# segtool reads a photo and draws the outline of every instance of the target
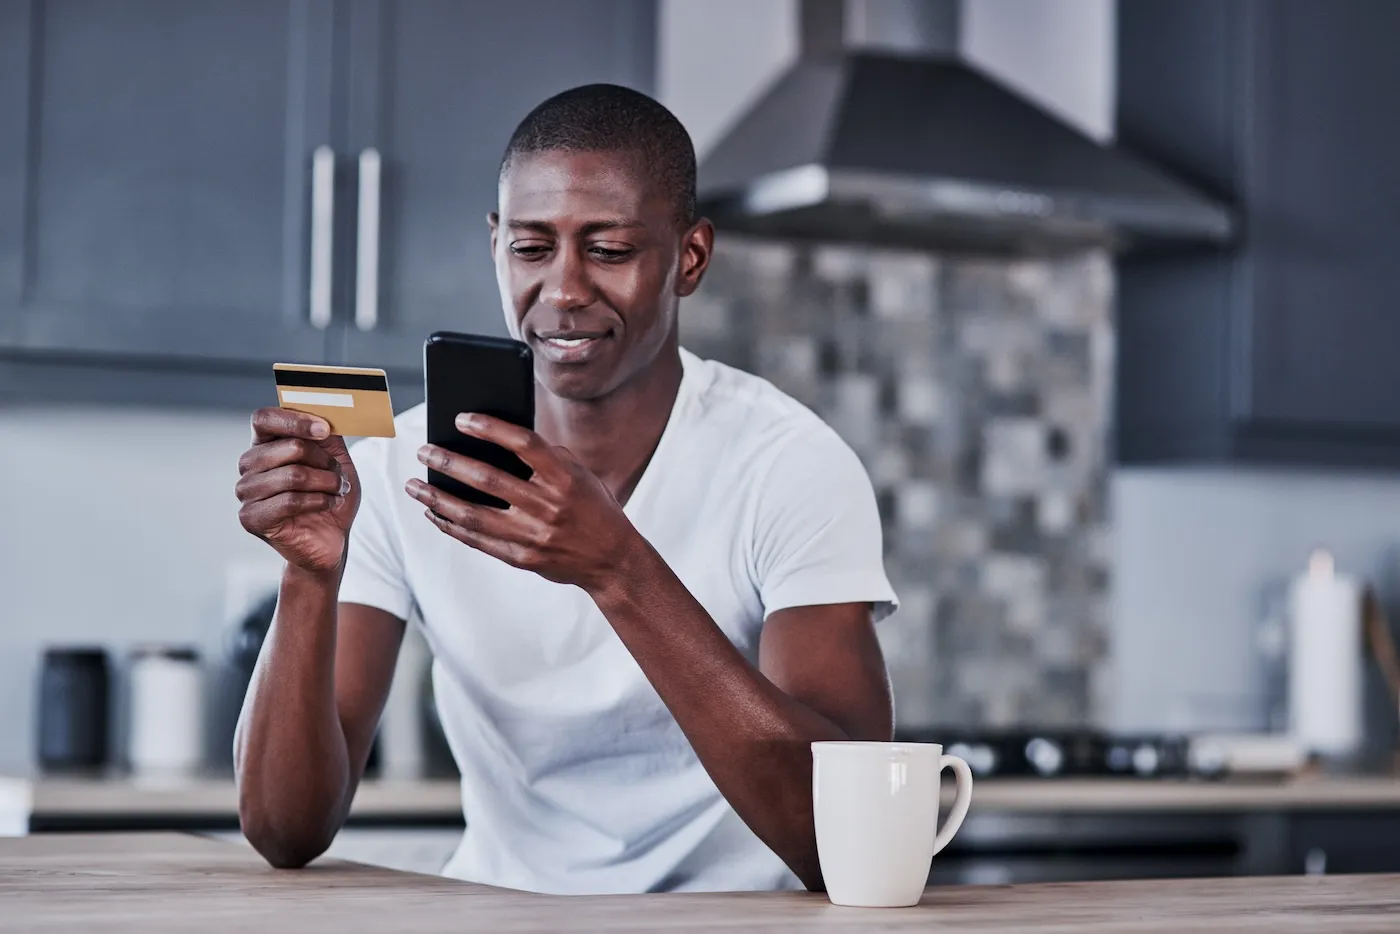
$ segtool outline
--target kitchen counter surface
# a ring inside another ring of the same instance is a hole
[[[540,896],[329,860],[300,871],[272,871],[246,848],[175,834],[40,835],[0,841],[0,904],[4,904],[5,925],[32,932],[87,930],[182,933],[196,926],[206,934],[251,930],[295,930],[303,934],[380,934],[384,931],[454,932],[661,931],[988,931],[1161,934],[1186,930],[1223,932],[1392,932],[1400,909],[1400,875],[1286,877],[929,888],[919,906],[906,909],[850,909],[831,906],[823,896],[804,893],[693,894],[579,897]]]
[[[84,814],[99,815],[118,815],[135,813],[183,815],[237,814],[236,790],[231,778],[217,778],[156,782],[126,778],[109,780],[93,779],[44,778],[30,781],[32,810],[35,814],[54,815]],[[364,817],[461,817],[460,785],[455,781],[367,780],[361,783],[352,806],[352,814]]]
[[[1266,782],[1087,780],[1032,781],[1009,779],[985,780],[974,785],[973,812],[1082,812],[1274,810],[1400,808],[1400,779],[1385,777],[1347,778],[1318,777]],[[136,815],[196,818],[236,818],[236,795],[231,779],[214,779],[158,784],[130,780],[26,779],[0,778],[0,812],[22,810],[42,822],[81,818],[113,818]],[[459,790],[456,780],[377,780],[362,782],[351,812],[358,820],[406,823],[421,821],[442,823],[461,820]],[[951,794],[951,782],[944,782],[945,792]]]

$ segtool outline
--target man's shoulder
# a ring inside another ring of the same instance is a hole
[[[855,455],[846,442],[814,411],[766,379],[720,362],[690,355],[687,365],[692,368],[696,377],[696,395],[702,422],[708,424],[729,450],[745,449],[761,455],[761,459],[777,464],[794,459],[841,460],[854,459]]]
[[[695,397],[705,418],[716,422],[731,423],[744,434],[769,432],[775,428],[799,431],[826,429],[825,423],[807,406],[764,378],[721,362],[688,354],[687,367],[695,377]]]

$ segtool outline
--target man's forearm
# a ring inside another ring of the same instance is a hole
[[[593,594],[595,601],[677,720],[717,787],[753,831],[780,856],[809,888],[821,888],[821,877],[817,859],[811,797],[811,741],[851,739],[840,726],[786,694],[748,662],[660,556],[649,545],[641,548],[615,583]]]
[[[335,692],[336,617],[340,571],[317,574],[289,566],[283,575],[276,614],[259,657],[240,716],[235,741],[235,763],[241,823],[248,839],[274,866],[301,866],[325,851],[343,821],[349,805],[351,773],[346,738],[337,714]]]

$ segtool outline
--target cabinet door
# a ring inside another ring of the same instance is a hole
[[[14,344],[19,332],[17,301],[23,282],[23,245],[26,217],[25,192],[29,152],[27,144],[28,89],[30,76],[31,33],[33,28],[34,4],[26,0],[0,1],[0,348]]]
[[[345,362],[420,373],[424,337],[436,328],[505,334],[504,320],[490,256],[486,215],[495,208],[498,164],[511,132],[528,111],[552,94],[578,84],[606,81],[651,91],[655,40],[655,0],[536,0],[530,3],[465,3],[454,0],[417,0],[411,4],[353,0],[351,20],[350,156],[372,145],[382,159],[376,318],[344,326],[341,356]],[[420,396],[422,387],[408,385],[394,393],[397,407]]]
[[[1395,844],[1400,831],[1400,816],[1390,812],[1366,812],[1345,811],[1333,813],[1300,814],[1292,821],[1292,836],[1287,871],[1337,874],[1354,873],[1400,873],[1400,847]]]
[[[52,351],[74,356],[248,360],[325,358],[328,333],[308,325],[308,208],[312,149],[328,140],[331,109],[332,0],[6,0],[0,20],[0,240],[0,341],[15,351]]]
[[[1400,215],[1400,126],[1394,96],[1400,85],[1400,59],[1394,42],[1400,34],[1400,4],[1389,0],[1349,0],[1318,4],[1309,0],[1278,0],[1259,5],[1254,33],[1260,67],[1251,160],[1256,170],[1247,182],[1253,271],[1241,284],[1255,289],[1241,333],[1246,335],[1251,371],[1242,417],[1283,427],[1393,431],[1400,427],[1400,367],[1395,366],[1400,339],[1400,268],[1395,247],[1395,224]]]

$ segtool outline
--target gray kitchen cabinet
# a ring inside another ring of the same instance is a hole
[[[329,331],[308,324],[308,209],[312,150],[332,132],[332,0],[4,0],[0,9],[0,355],[31,368],[44,359],[94,364],[74,371],[80,381],[140,383],[100,367],[118,359],[128,375],[173,365],[197,380],[200,365],[325,359]]]
[[[22,244],[25,231],[25,186],[29,153],[24,134],[20,132],[27,114],[32,10],[29,3],[4,0],[0,5],[0,154],[0,348],[14,342],[18,333],[18,317],[12,305],[21,291],[24,273]]]
[[[1400,342],[1400,263],[1395,262],[1394,225],[1400,210],[1400,127],[1394,103],[1400,68],[1393,41],[1400,32],[1400,3],[1384,0],[1123,0],[1119,7],[1118,139],[1237,205],[1244,220],[1241,241],[1228,251],[1125,259],[1119,267],[1118,458],[1127,463],[1200,462],[1323,463],[1350,466],[1400,466],[1400,369],[1394,365],[1394,349]]]
[[[1392,813],[1379,814],[1362,811],[1342,811],[1333,813],[1317,812],[1296,815],[1291,823],[1285,871],[1319,874],[1372,873],[1400,873],[1400,817]]]
[[[351,0],[346,158],[362,165],[361,154],[372,148],[380,159],[378,254],[357,256],[354,306],[344,317],[335,357],[350,364],[380,366],[408,377],[393,384],[396,409],[420,396],[423,340],[435,328],[504,334],[505,324],[489,249],[487,214],[495,208],[498,164],[512,130],[531,108],[558,91],[589,82],[612,82],[650,92],[654,81],[655,7],[653,0],[537,0],[531,3],[465,3],[454,0],[417,0],[411,3]],[[364,264],[377,261],[377,286],[365,296]],[[373,314],[364,304],[372,296]]]

